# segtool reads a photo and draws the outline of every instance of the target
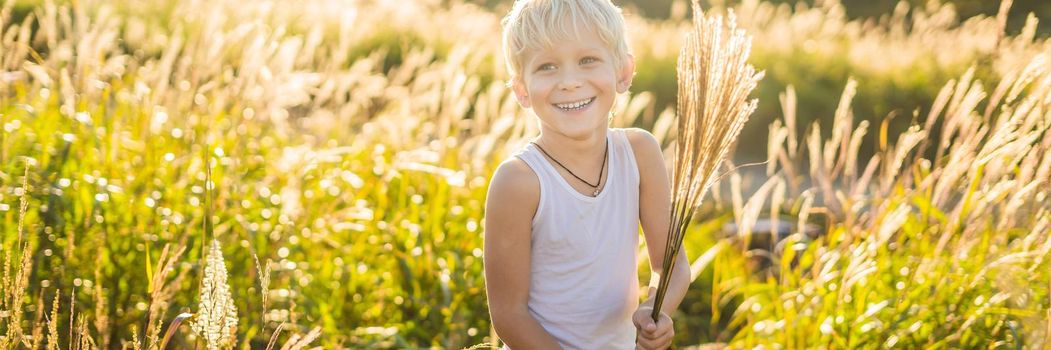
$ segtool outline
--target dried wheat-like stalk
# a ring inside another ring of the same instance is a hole
[[[264,269],[261,265],[257,255],[253,253],[253,256],[258,274],[259,274],[262,300],[262,319],[264,327],[266,323],[266,316],[269,306],[268,300],[271,271],[271,264],[272,262],[269,258]]]
[[[321,333],[321,327],[315,327],[307,334],[303,336],[295,334],[282,346],[281,350],[300,350],[307,346],[319,337]]]
[[[162,317],[168,308],[169,303],[174,297],[187,273],[185,269],[168,282],[169,275],[175,271],[175,266],[187,248],[182,244],[173,250],[171,245],[166,244],[163,248],[157,263],[158,269],[157,273],[153,274],[149,284],[150,294],[150,300],[145,331],[146,349],[153,350],[159,349],[160,341],[160,334],[163,321]],[[134,340],[138,341],[137,335]]]
[[[664,270],[660,277],[652,317],[657,320],[672,270],[693,212],[716,178],[716,172],[732,147],[742,128],[756,108],[757,100],[747,98],[764,74],[747,63],[752,39],[736,26],[736,20],[732,12],[725,19],[718,15],[705,16],[697,0],[692,0],[693,25],[680,52],[677,67],[678,95],[678,128],[672,180],[672,198],[673,204],[663,262]]]
[[[28,207],[29,186],[28,182],[30,162],[27,162],[24,173],[22,185],[22,193],[20,200],[17,229],[18,237],[16,246],[21,248],[21,261],[13,281],[9,280],[10,251],[7,252],[4,269],[4,293],[3,298],[6,309],[9,313],[6,336],[0,342],[0,348],[7,348],[20,343],[25,347],[30,347],[30,339],[26,338],[22,327],[23,313],[22,304],[29,286],[29,278],[32,272],[33,257],[28,240],[23,241],[25,217]]]
[[[131,332],[132,336],[130,342],[130,348],[133,350],[142,350],[142,344],[139,339],[138,332],[138,327],[135,325],[131,325]],[[122,350],[129,348],[128,342],[125,342],[122,346]],[[52,349],[47,349],[50,350]]]
[[[276,344],[277,339],[279,336],[285,325],[285,323],[281,322],[277,327],[271,336],[269,341],[265,349],[266,350],[272,350]]]
[[[231,297],[230,288],[227,282],[227,271],[218,240],[213,239],[208,254],[201,289],[198,311],[192,324],[192,328],[200,337],[204,339],[209,350],[215,350],[232,347],[236,342],[234,335],[238,321],[236,308]]]
[[[45,325],[44,320],[46,317],[44,292],[43,287],[39,292],[37,299],[36,306],[37,307],[34,314],[36,315],[34,322],[32,323],[33,327],[30,335],[27,340],[29,349],[38,349],[42,343],[44,339],[43,333]]]
[[[61,290],[56,290],[55,297],[53,301],[51,313],[47,320],[48,335],[47,340],[47,350],[59,350],[59,336],[58,331],[59,311]]]
[[[108,312],[108,299],[103,289],[103,280],[101,270],[102,264],[97,265],[94,273],[95,277],[94,292],[93,298],[95,302],[95,308],[94,323],[95,329],[98,335],[99,348],[106,349],[110,348],[111,333],[110,330],[110,320]]]
[[[4,253],[3,276],[0,280],[0,312],[8,312],[8,300],[10,297],[12,285],[11,284],[11,265],[12,255],[11,253],[13,249],[4,249]],[[6,338],[4,340],[0,340],[0,345],[3,345]]]
[[[74,340],[75,333],[74,332],[74,322],[76,314],[75,312],[76,300],[76,289],[72,289],[70,298],[69,319],[70,317],[68,332],[69,330],[68,336],[69,346],[71,350],[73,346],[76,342]]]
[[[173,337],[176,332],[183,321],[193,317],[194,315],[191,313],[181,313],[172,321],[168,328],[168,329],[160,343],[159,350],[165,350],[167,345]]]
[[[77,323],[76,334],[77,340],[75,349],[80,350],[91,350],[99,348],[94,339],[89,329],[87,316],[83,315],[79,315]]]

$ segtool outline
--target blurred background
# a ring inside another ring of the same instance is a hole
[[[844,0],[837,2],[845,8],[847,16],[853,19],[862,18],[874,18],[891,13],[896,6],[901,3],[914,7],[927,5],[931,1],[911,0],[906,1],[876,0],[869,1],[859,0]],[[627,0],[616,3],[628,12],[653,19],[670,19],[674,11],[685,11],[688,7],[688,1],[676,0],[658,0],[648,1]],[[1039,18],[1046,18],[1051,11],[1051,4],[1035,0],[1013,1],[1009,14],[1008,29],[1014,31],[1019,30],[1024,24],[1024,19],[1028,13],[1033,13]],[[952,4],[961,18],[969,18],[981,14],[995,17],[1002,2],[977,0],[948,0],[936,2],[939,4]],[[469,2],[477,4],[501,13],[508,11],[512,2],[495,0],[470,0]],[[705,0],[701,2],[706,9],[733,6],[740,2],[731,0]],[[815,1],[772,0],[768,3],[794,5],[798,4],[815,5]],[[1047,24],[1042,24],[1037,31],[1047,33]],[[816,3],[821,4],[821,0]]]

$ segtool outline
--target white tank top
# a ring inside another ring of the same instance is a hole
[[[578,193],[532,143],[515,155],[527,163],[538,177],[540,185],[540,199],[532,224],[531,274],[528,309],[541,325],[567,349],[634,349],[636,333],[631,316],[638,305],[639,289],[637,266],[637,249],[639,245],[639,173],[631,146],[623,129],[610,129],[607,133],[609,151],[607,184],[595,198]]]

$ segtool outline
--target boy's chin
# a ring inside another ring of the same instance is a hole
[[[599,135],[604,133],[608,127],[608,123],[604,121],[600,123],[598,122],[586,125],[578,123],[568,123],[561,125],[555,127],[557,132],[571,139],[582,140],[586,140],[596,135]]]
[[[557,120],[566,123],[575,123],[573,124],[586,123],[589,121],[593,121],[597,122],[606,120],[607,118],[602,116],[608,116],[610,112],[602,113],[598,112],[595,108],[591,108],[581,111],[565,111],[554,108],[546,110],[545,118],[549,120]]]

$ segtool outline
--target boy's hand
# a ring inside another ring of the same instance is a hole
[[[643,305],[638,308],[633,315],[632,319],[637,329],[637,335],[636,350],[661,350],[666,349],[670,346],[674,336],[673,321],[667,314],[661,312],[658,322],[654,322],[651,316],[652,310],[652,306]]]

